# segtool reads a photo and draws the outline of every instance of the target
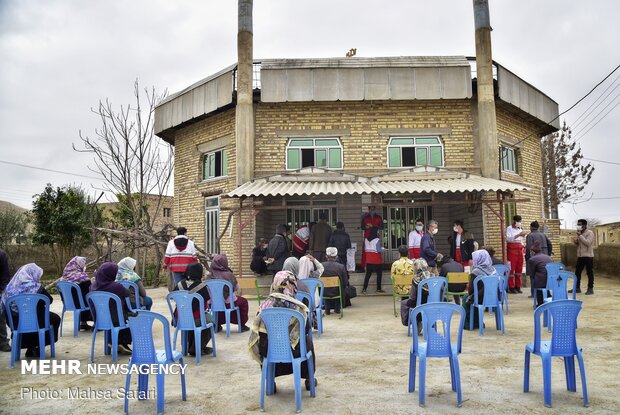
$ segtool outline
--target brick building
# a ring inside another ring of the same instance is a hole
[[[481,176],[475,65],[464,56],[445,57],[353,58],[274,60],[254,62],[253,105],[253,147],[244,154],[245,144],[237,146],[236,130],[237,66],[231,66],[169,97],[155,109],[155,134],[175,145],[175,223],[187,227],[191,237],[208,251],[227,253],[234,268],[248,274],[251,249],[259,237],[272,237],[276,223],[288,223],[293,229],[318,217],[319,212],[327,212],[331,225],[343,220],[353,242],[361,246],[360,216],[369,205],[375,205],[384,220],[384,263],[391,263],[417,218],[438,220],[437,251],[448,252],[448,240],[454,219],[462,219],[481,245],[501,246],[502,228],[517,211],[525,222],[545,220],[551,238],[558,242],[559,222],[544,219],[540,137],[558,130],[557,114],[558,104],[499,64],[493,64],[498,146],[496,155],[500,160],[499,179]],[[241,156],[251,169],[250,181],[239,180],[237,161]]]

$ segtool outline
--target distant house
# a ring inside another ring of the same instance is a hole
[[[14,212],[18,214],[22,214],[26,215],[28,211],[27,209],[21,207],[7,201],[0,200],[0,211],[10,211]],[[8,244],[21,244],[26,242],[29,234],[32,232],[33,226],[31,223],[27,223],[24,234],[14,238],[10,241],[8,241]]]
[[[552,99],[499,64],[494,62],[495,104],[499,145],[489,152],[498,156],[500,169],[497,178],[481,177],[476,80],[470,60],[463,56],[430,57],[297,59],[271,59],[254,62],[253,146],[247,155],[245,144],[238,145],[236,117],[237,66],[231,66],[167,97],[155,110],[155,134],[175,146],[175,196],[179,225],[186,226],[193,238],[211,252],[226,252],[235,268],[249,273],[249,254],[258,237],[272,237],[276,223],[289,224],[293,230],[325,213],[331,226],[342,220],[355,243],[361,247],[360,216],[369,204],[376,206],[384,221],[385,264],[397,257],[397,246],[405,242],[417,218],[439,221],[438,251],[449,252],[447,241],[454,219],[462,219],[481,245],[500,247],[503,229],[517,212],[525,223],[543,219],[541,137],[558,130],[558,107]],[[249,180],[237,177],[239,158],[252,169]],[[559,221],[546,220],[550,233],[558,244]]]
[[[604,244],[620,244],[620,222],[611,222],[613,223],[601,224],[594,226],[594,232],[596,236],[596,241],[597,245]]]
[[[153,222],[153,229],[156,231],[160,230],[169,224],[174,225],[174,218],[173,214],[174,204],[174,197],[170,196],[162,196],[161,204],[158,206],[159,195],[149,194],[145,196],[146,210],[151,218],[155,218]],[[118,202],[108,202],[104,203],[98,203],[98,206],[104,208],[103,215],[109,220],[113,219],[113,213],[118,207]]]

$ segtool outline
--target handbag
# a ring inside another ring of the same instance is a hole
[[[354,298],[357,297],[357,291],[355,286],[352,286],[350,285],[345,288],[345,293],[346,297],[350,298]]]

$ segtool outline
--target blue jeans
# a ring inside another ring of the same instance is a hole
[[[147,296],[141,298],[142,302],[142,303],[146,310],[151,310],[152,304],[153,306],[153,301],[151,297]]]
[[[175,287],[179,284],[178,283],[185,279],[185,277],[184,273],[178,272],[173,272],[174,285]]]

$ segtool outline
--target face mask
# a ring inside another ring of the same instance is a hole
[[[458,230],[457,226],[454,226],[453,229],[454,232],[458,232]]]
[[[416,225],[415,228],[417,231],[422,231],[423,229],[423,225]]]
[[[436,228],[432,230],[432,234],[434,235],[438,233],[438,228]]]
[[[521,222],[515,222],[515,227],[516,227],[520,228],[521,226]]]
[[[577,229],[579,231],[583,230],[583,228],[580,224],[579,226],[578,224]]]

